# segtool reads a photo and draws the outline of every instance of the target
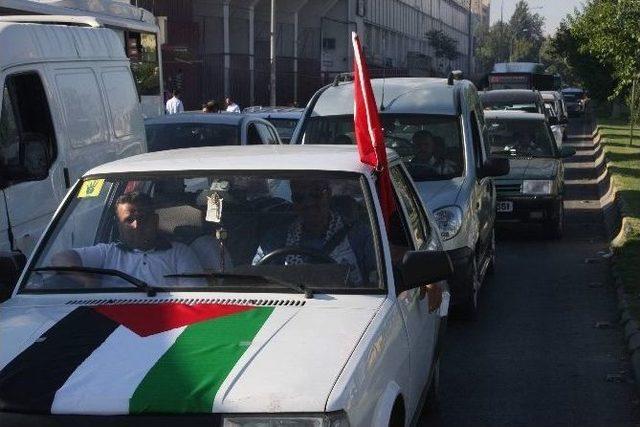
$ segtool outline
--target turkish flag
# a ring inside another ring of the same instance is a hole
[[[378,110],[372,88],[368,69],[357,34],[352,31],[352,38],[354,54],[354,124],[356,141],[361,161],[374,167],[378,174],[378,193],[384,219],[388,230],[390,218],[395,209],[395,205],[389,171],[385,144]]]

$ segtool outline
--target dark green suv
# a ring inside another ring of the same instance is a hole
[[[496,178],[497,199],[496,204],[497,214],[496,223],[540,223],[550,237],[560,238],[563,232],[564,210],[563,198],[564,192],[564,170],[562,159],[574,155],[576,150],[568,147],[558,148],[544,115],[514,111],[486,111],[485,116],[492,156],[507,157],[510,161],[510,174]]]

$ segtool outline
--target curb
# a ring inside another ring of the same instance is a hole
[[[620,317],[619,321],[624,333],[626,348],[630,357],[630,363],[631,363],[637,392],[640,393],[640,323],[633,316],[629,309],[629,299],[624,290],[622,279],[618,271],[616,252],[611,244],[611,250],[613,255],[611,259],[611,274],[613,278],[618,300],[618,310]],[[621,198],[614,194],[613,201],[613,207],[615,218],[615,228],[605,220],[605,225],[609,228],[608,232],[610,236],[614,236],[618,233],[612,228],[623,229],[627,215],[628,209],[625,203]],[[615,191],[612,184],[609,169],[609,160],[605,157],[605,167],[607,178],[609,183],[606,189],[601,189],[601,197],[603,197],[610,191]],[[600,131],[600,127],[597,124],[592,135],[595,146],[600,145],[604,138]]]

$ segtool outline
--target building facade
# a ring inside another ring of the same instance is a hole
[[[474,26],[481,22],[485,5],[490,0],[275,0],[275,23],[276,83],[277,103],[283,105],[304,104],[317,89],[340,73],[350,71],[352,60],[350,33],[355,30],[360,36],[373,75],[400,76],[414,75],[423,76],[445,75],[454,68],[473,74]],[[208,99],[220,99],[228,94],[243,106],[268,104],[269,97],[271,0],[131,0],[136,4],[152,12],[158,19],[164,41],[162,46],[165,88],[181,88],[188,108],[195,108]],[[434,31],[440,32],[455,43],[457,54],[454,59],[439,58],[427,35]]]

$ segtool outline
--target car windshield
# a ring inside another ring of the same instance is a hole
[[[185,148],[209,146],[234,145],[239,145],[240,141],[239,126],[220,124],[198,123],[167,123],[165,124],[150,124],[145,126],[146,130],[148,149],[149,152],[181,148]]]
[[[277,131],[280,137],[284,141],[289,141],[299,120],[293,119],[269,118],[268,121],[273,124]]]
[[[509,119],[503,120],[487,118],[487,124],[489,140],[492,154],[496,155],[512,157],[554,157],[554,143],[545,123],[540,120],[527,120]]]
[[[405,163],[414,180],[418,181],[437,180],[446,180],[463,175],[464,169],[463,145],[459,119],[455,116],[416,115],[398,114],[382,114],[381,118],[386,146],[395,150]],[[303,144],[355,144],[353,115],[343,115],[341,116],[319,116],[309,118],[304,131]]]
[[[357,173],[329,173],[298,171],[285,173],[241,172],[205,173],[181,176],[175,174],[111,176],[85,179],[68,201],[41,250],[36,255],[22,288],[23,292],[118,291],[136,290],[136,281],[155,288],[208,291],[225,290],[279,292],[300,288],[355,293],[381,289],[378,249],[374,237],[375,215],[372,211],[365,179]]]

